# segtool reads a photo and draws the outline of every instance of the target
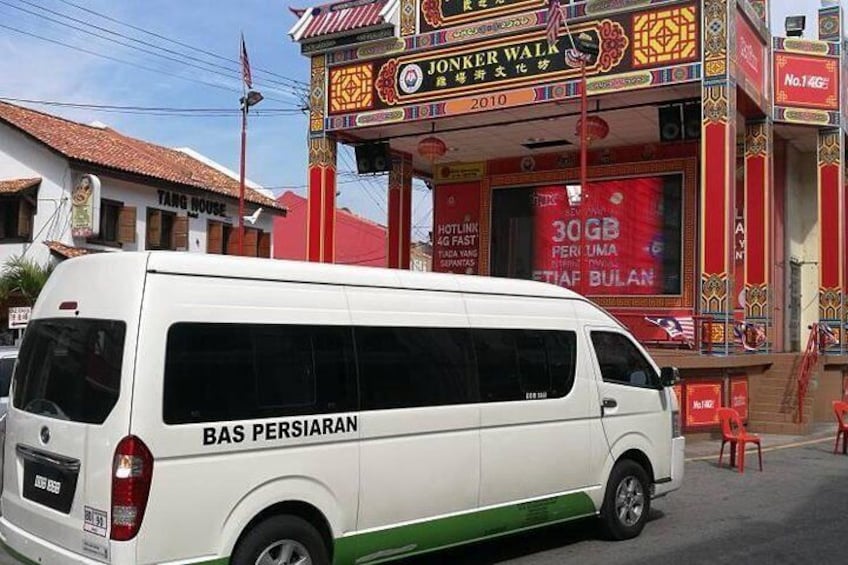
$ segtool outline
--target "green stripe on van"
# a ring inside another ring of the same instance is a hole
[[[596,510],[589,496],[584,493],[565,494],[524,503],[495,508],[383,530],[335,539],[334,565],[371,564],[403,556],[407,556],[474,541],[582,517],[594,515]]]
[[[27,565],[39,565],[38,563],[24,556],[13,549],[4,542],[0,541],[0,544],[6,552],[20,563]]]

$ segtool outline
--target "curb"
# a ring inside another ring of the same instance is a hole
[[[780,450],[800,447],[833,441],[833,437],[822,437],[820,438],[784,444],[762,448],[763,453]],[[688,457],[683,460],[686,462],[693,462],[709,460],[718,458],[717,454],[712,455]],[[756,453],[757,451],[756,447],[746,449],[745,453]]]

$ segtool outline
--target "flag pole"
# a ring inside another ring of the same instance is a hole
[[[581,98],[581,113],[579,133],[580,141],[580,186],[579,213],[580,231],[578,243],[579,247],[579,283],[577,287],[578,294],[586,296],[586,288],[585,273],[586,253],[584,237],[585,233],[586,199],[588,195],[587,185],[588,181],[588,159],[587,126],[588,103],[586,65],[588,56],[580,51],[568,24],[568,16],[563,6],[559,5],[560,16],[571,44],[571,51],[580,53],[581,69],[580,94]]]
[[[238,221],[238,255],[244,256],[244,248],[245,183],[246,151],[247,114],[248,110],[247,89],[244,70],[246,63],[244,59],[244,55],[246,51],[243,34],[242,32],[240,46],[240,57],[242,64],[242,77],[243,95],[241,101],[241,116],[242,120],[241,127],[240,168],[239,202]]]

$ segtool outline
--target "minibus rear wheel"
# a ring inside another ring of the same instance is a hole
[[[604,534],[611,540],[623,540],[633,538],[639,535],[644,527],[650,511],[650,495],[648,474],[643,467],[633,460],[626,459],[618,462],[613,469],[610,476],[605,495],[600,517]]]
[[[295,516],[282,515],[268,518],[249,531],[234,552],[231,563],[235,565],[261,565],[267,563],[273,563],[283,565],[329,565],[328,551],[319,532],[307,521]]]

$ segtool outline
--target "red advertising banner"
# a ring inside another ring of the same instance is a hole
[[[763,96],[765,86],[766,46],[741,12],[737,11],[736,17],[737,29],[737,63],[741,76],[745,78],[745,82],[753,89],[758,96]]]
[[[839,58],[825,56],[805,55],[776,51],[774,55],[774,73],[775,105],[779,106],[809,108],[839,111]]]
[[[739,414],[742,420],[746,421],[748,417],[748,382],[746,377],[742,377],[740,378],[732,378],[730,385],[730,407],[736,410]]]
[[[533,278],[565,287],[581,288],[580,279],[585,277],[585,293],[595,295],[650,295],[663,293],[663,283],[661,275],[663,248],[662,177],[643,178],[614,180],[592,183],[582,214],[579,206],[570,206],[566,187],[561,185],[537,188],[533,195],[534,237]]]
[[[701,382],[699,383],[686,383],[686,423],[687,427],[710,426],[719,425],[717,412],[722,403],[722,382]]]
[[[434,200],[434,244],[433,271],[437,272],[471,274],[477,274],[479,269],[480,187],[480,183],[441,184],[436,186]]]

